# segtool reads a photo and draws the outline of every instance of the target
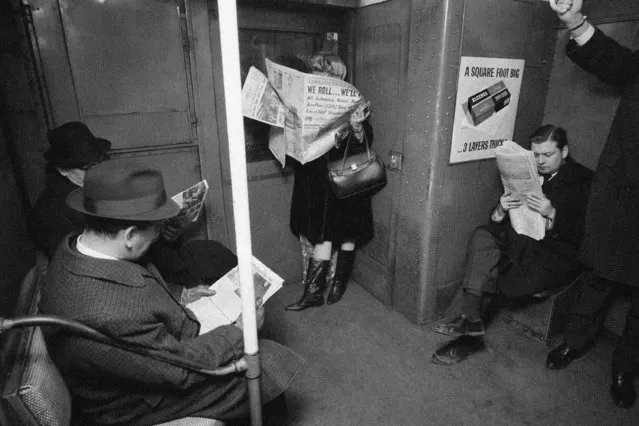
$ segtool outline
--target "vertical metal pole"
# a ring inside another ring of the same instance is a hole
[[[251,415],[251,425],[262,426],[262,420],[260,386],[260,368],[256,321],[255,297],[252,268],[252,254],[245,147],[241,98],[240,65],[236,0],[218,0],[224,88],[231,175],[234,220],[242,302],[242,317],[244,340],[244,348],[248,364],[246,375],[248,380]]]

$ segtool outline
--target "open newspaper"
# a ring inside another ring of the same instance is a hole
[[[187,306],[196,316],[201,325],[200,334],[205,333],[217,327],[230,324],[236,321],[242,312],[238,265],[236,266],[216,282],[209,287],[217,292],[212,296],[203,297],[187,305]],[[281,288],[284,280],[255,257],[252,260],[255,297],[261,298],[263,304]]]
[[[253,67],[249,71],[242,90],[243,115],[272,125],[269,143],[269,149],[283,166],[286,154],[304,164],[322,156],[334,146],[335,135],[348,124],[350,116],[362,100],[361,94],[354,86],[340,79],[303,73],[265,59],[268,77]]]
[[[534,155],[531,151],[525,149],[513,141],[506,141],[494,151],[505,192],[509,193],[518,198],[523,202],[522,206],[508,211],[512,227],[517,233],[526,235],[536,240],[542,240],[545,235],[545,219],[537,212],[527,206],[526,195],[532,193],[542,193],[541,186]]]
[[[193,222],[197,220],[201,211],[203,205],[209,188],[207,181],[203,180],[172,197],[172,200],[176,202],[180,209],[180,211],[176,219],[180,220],[181,219],[189,222]]]

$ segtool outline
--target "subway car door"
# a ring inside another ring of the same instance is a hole
[[[354,83],[371,104],[372,115],[371,120],[374,130],[374,148],[382,157],[387,167],[388,185],[372,198],[376,237],[359,251],[353,278],[386,305],[393,306],[393,277],[395,272],[396,228],[402,167],[406,159],[402,157],[404,149],[406,104],[405,100],[408,58],[411,1],[405,0],[392,0],[357,9],[352,27]]]
[[[42,75],[44,95],[52,127],[74,120],[84,121],[96,135],[111,140],[114,158],[135,158],[154,165],[163,171],[168,192],[172,195],[206,178],[210,186],[209,199],[221,199],[218,146],[215,118],[214,103],[199,101],[207,93],[197,87],[206,85],[203,79],[207,74],[212,82],[208,36],[208,18],[204,23],[206,28],[203,32],[206,42],[195,46],[193,32],[203,31],[192,23],[207,13],[206,1],[108,0],[29,0],[29,11],[34,43],[35,60]],[[205,237],[207,233],[205,216],[209,218],[209,235],[226,243],[226,227],[223,208],[215,209],[221,203],[207,203],[207,212],[187,237]],[[209,117],[208,121],[199,120],[201,116]]]

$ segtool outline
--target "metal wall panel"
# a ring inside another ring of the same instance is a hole
[[[371,102],[371,122],[374,134],[373,146],[386,164],[390,165],[390,151],[400,154],[404,153],[406,98],[406,88],[410,3],[402,0],[362,8],[357,11],[353,30],[354,34],[355,66],[354,83],[366,100]],[[375,235],[373,240],[361,248],[361,255],[357,258],[353,276],[356,281],[381,301],[388,305],[392,305],[395,250],[395,237],[398,202],[402,176],[401,171],[388,169],[388,185],[372,197],[373,212]]]
[[[180,18],[174,1],[138,0],[134,1],[116,0],[101,3],[92,1],[60,0],[60,9],[76,94],[81,116],[90,124],[101,130],[100,134],[113,142],[115,148],[129,148],[152,145],[162,145],[191,141],[193,137],[189,112],[188,86],[184,60],[183,37]]]

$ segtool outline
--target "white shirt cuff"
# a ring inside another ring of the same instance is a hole
[[[588,42],[591,39],[595,32],[595,27],[588,22],[587,24],[588,26],[587,30],[582,34],[580,36],[576,37],[573,38],[577,44],[577,45],[582,46]]]
[[[498,205],[493,211],[491,215],[491,220],[498,223],[503,221],[507,213],[501,210]]]

